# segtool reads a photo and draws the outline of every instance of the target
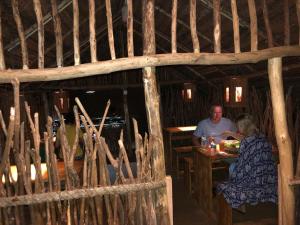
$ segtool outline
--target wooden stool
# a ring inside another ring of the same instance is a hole
[[[187,153],[192,153],[192,147],[194,146],[183,146],[181,147],[176,147],[174,148],[175,154],[175,158],[176,166],[175,164],[176,174],[178,178],[180,174],[180,172],[179,161],[181,157],[182,159],[182,154]]]
[[[194,172],[193,167],[193,159],[189,157],[184,157],[184,180],[185,186],[189,194],[192,194],[192,177]]]

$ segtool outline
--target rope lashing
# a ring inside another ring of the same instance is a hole
[[[81,189],[71,190],[59,192],[51,192],[35,194],[10,197],[6,197],[0,198],[0,207],[7,207],[23,205],[27,205],[38,204],[48,202],[58,201],[69,200],[84,198],[90,198],[98,196],[105,195],[125,194],[131,192],[136,192],[141,191],[158,189],[166,186],[165,180],[161,180],[163,181],[132,184],[120,185],[112,186],[100,187],[85,189]]]

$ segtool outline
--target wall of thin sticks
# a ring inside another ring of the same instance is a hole
[[[135,184],[153,182],[152,159],[155,146],[155,137],[149,136],[142,137],[138,132],[138,123],[133,120],[136,151],[136,162],[134,166],[129,162],[124,145],[122,131],[118,141],[119,153],[118,157],[113,156],[105,140],[101,135],[104,120],[103,120],[97,129],[79,99],[75,99],[74,113],[76,125],[75,143],[69,143],[66,132],[64,117],[56,107],[56,112],[60,120],[60,134],[61,145],[59,150],[63,156],[63,161],[59,162],[54,151],[54,142],[52,130],[52,117],[47,117],[46,129],[42,134],[41,130],[42,124],[39,119],[39,114],[33,110],[26,101],[24,105],[25,111],[21,111],[19,95],[19,83],[16,79],[13,83],[14,95],[14,105],[11,109],[8,124],[1,117],[1,131],[4,135],[5,142],[0,167],[0,178],[4,177],[0,183],[0,199],[8,205],[0,205],[0,224],[101,224],[161,224],[160,218],[156,218],[157,209],[154,203],[156,191],[149,189],[134,189],[138,191],[128,193],[128,186],[126,194],[107,194],[93,195],[93,188],[115,185]],[[79,143],[80,122],[85,126],[83,137],[85,153],[83,161],[74,161],[74,155]],[[45,200],[46,196],[63,196],[64,191],[75,191],[79,190],[81,194],[86,190],[86,196],[79,199],[75,196],[67,200],[62,200],[55,198],[50,201]],[[40,151],[42,147],[46,150],[46,163],[41,163]],[[103,115],[105,119],[109,109],[110,102],[108,102]],[[20,119],[25,112],[27,121]],[[23,203],[19,202],[27,196],[30,197]],[[27,126],[29,137],[24,133]],[[49,195],[40,195],[46,193]],[[17,169],[17,173],[13,168]]]

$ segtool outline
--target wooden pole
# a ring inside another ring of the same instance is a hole
[[[23,69],[28,69],[29,65],[28,58],[28,52],[25,37],[24,30],[18,7],[18,0],[11,0],[11,4],[12,6],[14,19],[16,24],[19,37],[21,45],[22,59],[23,65]]]
[[[233,21],[234,40],[234,45],[235,53],[240,53],[240,40],[239,23],[239,19],[237,7],[236,0],[231,0],[231,6]]]
[[[271,28],[268,14],[268,8],[266,0],[263,0],[263,14],[265,26],[267,34],[268,43],[268,47],[270,48],[273,47],[273,37]]]
[[[79,11],[78,0],[73,0],[73,36],[74,54],[74,63],[75,65],[79,65],[80,63],[80,50],[79,33]]]
[[[113,25],[112,20],[111,4],[110,0],[105,0],[106,4],[106,12],[107,22],[108,32],[109,46],[112,60],[116,59],[116,57],[114,43]]]
[[[221,53],[221,22],[220,5],[220,0],[213,0],[213,9],[214,27],[214,51],[217,53]]]
[[[38,68],[44,68],[44,28],[42,11],[41,4],[40,0],[33,0],[34,5],[34,9],[37,21],[38,29]]]
[[[197,34],[196,14],[196,0],[190,0],[190,27],[192,39],[193,45],[194,53],[199,53],[200,51],[200,47],[199,40]],[[172,16],[172,21],[173,19],[173,14]]]
[[[298,33],[299,37],[299,46],[300,44],[300,0],[296,0],[296,5],[297,15],[298,21],[298,25],[299,35]]]
[[[251,51],[257,51],[258,47],[258,38],[257,33],[258,35],[257,28],[257,17],[256,12],[255,1],[253,0],[248,0],[248,4],[250,19],[250,23],[251,41]]]
[[[96,40],[95,23],[95,0],[89,0],[89,22],[90,40],[90,48],[91,62],[96,62],[97,60],[97,44]]]
[[[132,0],[127,0],[127,33],[127,43],[128,53],[128,57],[132,57],[134,56],[134,52],[133,35],[133,11]]]
[[[177,51],[177,39],[176,41],[177,37],[177,0],[173,0],[172,3],[172,16],[171,33],[171,39],[172,47],[171,45],[172,51],[172,53],[176,53]]]
[[[57,67],[62,67],[63,65],[63,43],[62,36],[61,21],[60,17],[58,13],[57,1],[55,0],[51,0],[52,12],[53,22],[55,35],[56,47],[56,55]]]
[[[289,186],[289,180],[293,178],[293,168],[292,149],[291,140],[288,131],[286,117],[284,95],[283,89],[282,74],[282,58],[273,58],[268,60],[268,70],[271,93],[272,102],[273,108],[273,112],[276,138],[279,150],[280,166],[281,190],[284,195],[282,195],[282,202],[280,203],[282,208],[282,220],[283,224],[288,225],[295,225],[295,201],[294,190],[292,186]]]
[[[3,46],[3,42],[2,33],[3,35],[2,26],[2,4],[0,4],[0,70],[4,70],[6,68],[5,63],[5,59]]]
[[[290,17],[289,10],[289,0],[284,0],[283,3],[284,3],[283,8],[284,6],[284,45],[290,45],[290,22],[289,15]]]
[[[155,74],[155,67],[145,67],[143,70],[143,78],[145,98],[147,119],[148,119],[148,128],[150,136],[154,137],[153,154],[153,176],[155,180],[161,180],[165,179],[166,174],[165,167],[164,148],[163,144],[162,131],[160,117],[160,105]],[[144,54],[148,55],[151,54],[155,54],[155,35],[154,6],[154,0],[143,0],[143,18],[144,36],[143,40],[144,48]],[[169,225],[170,223],[168,213],[168,205],[166,191],[161,189],[156,192],[157,193],[156,204],[156,211],[159,219],[158,224],[164,224]]]

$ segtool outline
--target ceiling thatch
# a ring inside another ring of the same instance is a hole
[[[204,81],[204,85],[213,86],[212,82],[220,82],[225,76],[240,75],[249,77],[254,81],[266,83],[267,73],[266,62],[260,62],[255,64],[208,66],[171,66],[158,69],[158,80],[162,83],[178,83],[186,81],[200,82]],[[112,88],[125,83],[129,85],[141,85],[141,70],[114,73],[116,74],[112,76],[105,76],[44,83],[40,82],[33,86],[46,89],[65,88],[81,89],[84,85],[89,87],[100,88],[104,85]],[[20,44],[10,0],[2,0],[0,3],[2,7],[3,42],[5,53],[6,67],[13,69],[22,69],[22,61]],[[158,53],[171,53],[171,20],[172,0],[160,1],[156,0],[155,6],[156,49]],[[38,40],[36,20],[32,0],[18,0],[20,13],[25,31],[29,55],[29,68],[37,68],[38,54]],[[201,47],[201,52],[213,52],[213,5],[212,0],[197,0],[197,32]],[[74,65],[73,52],[73,15],[72,0],[57,0],[60,15],[62,24],[63,40],[64,66]],[[192,42],[189,21],[189,1],[178,0],[177,43],[178,52],[193,52]],[[117,58],[127,57],[126,38],[127,33],[126,24],[122,20],[122,8],[127,0],[111,0],[116,54]],[[105,0],[95,1],[96,15],[97,52],[98,60],[110,60],[110,54],[108,42]],[[41,0],[45,29],[45,67],[56,67],[56,58],[55,39],[51,14],[51,0]],[[274,46],[284,46],[284,0],[267,0]],[[89,0],[79,0],[80,18],[80,41],[81,63],[90,62],[89,29]],[[221,15],[222,53],[234,52],[233,38],[232,17],[230,1],[225,0],[221,2]],[[240,26],[241,48],[242,52],[250,51],[250,23],[248,5],[247,0],[237,1]],[[142,55],[143,43],[142,38],[143,34],[142,27],[142,0],[133,0],[134,24],[134,49],[135,55]],[[300,76],[300,70],[299,57],[284,58],[283,70],[285,81],[295,84]],[[299,28],[297,18],[296,1],[289,0],[290,45],[299,45]],[[263,18],[262,1],[256,0],[256,6],[258,22],[258,49],[264,49],[268,47],[267,35]],[[128,74],[126,81],[123,74]]]

